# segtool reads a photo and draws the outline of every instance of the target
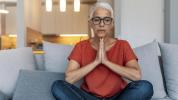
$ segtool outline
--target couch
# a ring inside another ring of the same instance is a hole
[[[64,80],[64,72],[67,65],[67,57],[70,53],[73,47],[73,46],[69,45],[65,45],[46,42],[43,43],[44,54],[33,54],[31,48],[21,48],[10,50],[6,50],[0,51],[0,100],[6,100],[10,99],[17,100],[55,100],[51,93],[51,87],[52,83],[56,80]],[[154,90],[154,94],[152,100],[178,100],[178,79],[175,77],[178,77],[178,52],[177,54],[178,49],[178,45],[171,44],[161,43],[155,41],[136,48],[134,48],[134,53],[135,52],[139,60],[138,60],[142,70],[142,79],[150,81],[153,85]],[[79,87],[82,82],[82,80],[74,84]]]

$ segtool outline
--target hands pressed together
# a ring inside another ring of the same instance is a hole
[[[105,46],[104,43],[104,39],[102,38],[100,38],[100,41],[98,50],[95,61],[99,64],[105,64],[108,60],[106,54]]]

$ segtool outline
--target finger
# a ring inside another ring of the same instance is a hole
[[[103,40],[105,39],[101,38],[100,37],[100,41],[103,45]]]
[[[101,48],[103,43],[101,42],[103,41],[101,37],[100,39],[100,46]]]
[[[103,38],[100,38],[100,46],[103,48],[104,45]]]
[[[102,56],[102,46],[103,48],[102,43],[101,41],[100,46],[100,52]]]

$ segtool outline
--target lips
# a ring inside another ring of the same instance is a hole
[[[105,31],[105,30],[96,30],[100,33],[106,32]]]
[[[97,30],[97,36],[100,37],[105,37],[106,33],[106,30]]]

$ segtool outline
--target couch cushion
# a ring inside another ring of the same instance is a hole
[[[51,92],[51,87],[54,81],[59,80],[63,80],[64,78],[64,74],[62,73],[53,72],[39,71],[35,71],[21,70],[19,75],[17,84],[14,96],[13,95],[13,100],[55,100],[52,95]],[[153,98],[150,100],[172,100],[168,98],[156,99],[158,98]],[[80,84],[82,81],[82,80],[77,83],[74,85],[80,86]]]
[[[0,100],[8,100],[7,96],[0,91]]]
[[[166,95],[165,89],[163,83],[163,78],[161,72],[160,66],[158,58],[157,49],[158,51],[157,47],[158,49],[157,45],[158,46],[156,42],[152,42],[152,43],[147,44],[143,46],[135,48],[134,50],[138,58],[138,61],[141,68],[142,74],[142,78],[143,80],[147,80],[151,82],[153,86],[154,90],[154,93],[153,98],[164,98]]]
[[[57,80],[64,80],[64,73],[51,72],[43,71],[35,71],[21,70],[20,73],[18,80],[18,81],[15,93],[13,99],[14,100],[54,100],[54,99],[51,93],[51,87],[53,82]],[[80,82],[79,82],[74,85],[80,86]]]
[[[35,64],[34,57],[32,51],[32,49],[30,48],[17,48],[19,49],[4,50],[0,51],[0,91],[1,91],[8,96],[12,96],[18,75],[20,69],[24,69],[33,70],[35,69]]]
[[[52,43],[48,42],[43,42],[43,46],[45,54],[44,53],[45,63],[45,68],[47,71],[58,72],[64,72],[67,67],[67,62],[68,64],[67,58],[71,51],[73,47],[74,46],[69,45],[65,45]]]
[[[161,98],[153,98],[150,100],[173,100],[171,99],[166,97],[164,98],[159,99]]]
[[[170,44],[162,43],[158,44],[160,45],[161,52],[163,65],[164,74],[167,88],[168,96],[173,99],[178,100],[178,45]]]

